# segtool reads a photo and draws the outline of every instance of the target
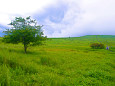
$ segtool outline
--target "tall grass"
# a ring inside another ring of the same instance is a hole
[[[111,46],[110,50],[102,49],[94,49],[90,48],[90,44],[98,42],[98,41],[95,36],[83,36],[85,37],[65,38],[51,38],[47,40],[45,45],[33,47],[32,46],[28,48],[28,51],[26,55],[23,51],[23,45],[21,44],[16,45],[12,44],[6,44],[0,41],[0,85],[3,86],[115,86],[115,73],[114,75],[115,67],[115,38],[112,36],[98,36],[98,39],[105,45]]]

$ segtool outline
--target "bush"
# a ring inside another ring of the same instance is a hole
[[[90,45],[91,48],[96,49],[104,49],[105,48],[104,44],[100,43],[94,43]]]

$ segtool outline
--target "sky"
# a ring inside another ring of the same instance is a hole
[[[26,17],[31,16],[31,18],[36,19],[39,25],[44,25],[43,29],[44,33],[47,37],[77,37],[87,35],[115,35],[115,0],[0,0],[0,32],[4,31],[7,28],[9,28],[8,24],[16,17]],[[3,33],[0,33],[0,37],[2,34]]]

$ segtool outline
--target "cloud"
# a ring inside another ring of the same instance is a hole
[[[20,16],[25,17],[30,15],[35,19],[39,22],[37,23],[44,25],[43,30],[44,28],[45,35],[47,35],[49,37],[64,37],[73,36],[92,35],[97,35],[95,34],[104,35],[115,35],[115,24],[114,26],[115,18],[115,0],[44,0],[46,1],[40,0],[2,0],[0,4],[0,24],[5,25],[6,25],[16,16]]]
[[[33,15],[32,16],[39,21],[43,22],[44,21],[46,20],[44,19],[49,19],[51,22],[60,23],[62,20],[67,9],[67,7],[65,3],[61,3],[59,4],[57,3],[56,5],[52,5],[44,9],[46,11],[42,12],[37,12]]]
[[[35,12],[38,11],[39,12],[43,12],[45,7],[47,7],[47,6],[55,3],[54,0],[44,0],[46,1],[42,0],[1,0],[0,5],[0,24],[6,25],[7,24],[13,19],[14,19],[15,16],[21,16],[25,17],[31,15]]]
[[[67,11],[62,15],[64,15],[61,20],[57,23],[58,22],[53,21],[48,17],[45,18],[43,23],[47,24],[50,26],[45,26],[46,30],[45,29],[45,34],[46,34],[50,37],[63,37],[74,36],[91,35],[97,35],[95,34],[104,35],[115,35],[115,24],[114,26],[115,18],[115,1],[113,0],[91,0],[93,1],[85,0],[78,1],[76,0],[59,0],[59,3],[64,3],[65,5],[65,6],[61,8],[64,8],[66,6],[67,9],[66,10],[62,9],[62,10]],[[58,10],[52,7],[52,9],[56,10],[56,11],[60,10],[59,8]],[[59,18],[59,15],[53,16]],[[56,4],[59,6],[60,6],[60,4]],[[55,18],[53,18],[56,20],[59,20]],[[50,14],[52,15],[52,11]]]

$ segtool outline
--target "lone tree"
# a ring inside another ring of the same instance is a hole
[[[15,17],[15,21],[14,19],[9,25],[13,26],[10,28],[12,29],[6,29],[6,31],[2,31],[5,33],[3,40],[3,41],[7,43],[11,43],[15,44],[22,43],[24,46],[24,50],[26,54],[27,50],[27,49],[29,45],[32,45],[41,44],[42,42],[46,37],[43,36],[43,31],[41,30],[42,26],[38,25],[37,24],[36,20],[32,20],[30,17],[30,16],[25,18],[19,17]]]

